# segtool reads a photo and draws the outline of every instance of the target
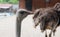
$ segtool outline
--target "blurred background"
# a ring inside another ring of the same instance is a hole
[[[16,11],[18,8],[18,0],[0,0],[0,18],[4,18],[8,16],[14,15]]]
[[[16,15],[16,13],[15,15],[17,8],[18,10],[18,2],[19,4],[18,0],[0,0],[0,37],[16,37],[16,17],[15,19]]]
[[[18,0],[0,0],[0,3],[5,3],[16,4],[18,3]]]

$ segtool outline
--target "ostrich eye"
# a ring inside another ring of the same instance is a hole
[[[26,12],[25,11],[21,11],[20,14],[25,14]]]

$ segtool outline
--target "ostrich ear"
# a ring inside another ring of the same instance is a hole
[[[60,11],[60,3],[56,3],[53,8],[56,10]]]

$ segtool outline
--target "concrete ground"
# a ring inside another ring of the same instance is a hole
[[[15,16],[16,15],[12,16],[6,17],[2,19],[0,19],[0,37],[16,37],[16,26],[15,21],[16,23],[15,18],[16,20]]]
[[[39,28],[39,25],[35,30],[33,21],[32,16],[33,15],[28,15],[22,22],[21,31],[21,37],[45,37],[45,32],[42,33]],[[16,16],[14,15],[12,16],[10,16],[3,19],[0,19],[0,37],[16,37]],[[60,37],[60,27],[58,27],[56,33],[54,37]],[[48,33],[49,33],[49,32],[48,31]]]

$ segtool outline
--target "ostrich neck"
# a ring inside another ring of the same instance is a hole
[[[21,18],[17,18],[17,37],[20,37],[21,35],[21,27],[22,19]]]

